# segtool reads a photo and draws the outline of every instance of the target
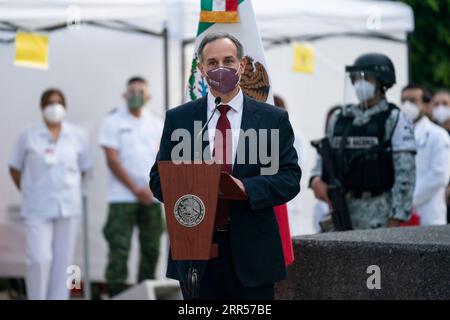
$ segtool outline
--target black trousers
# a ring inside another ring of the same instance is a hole
[[[239,279],[234,266],[231,254],[229,232],[221,232],[215,231],[213,237],[213,242],[218,244],[219,248],[219,257],[209,260],[204,274],[200,280],[200,286],[199,295],[201,300],[274,300],[274,284],[260,287],[247,287],[242,284]],[[189,299],[187,291],[181,282],[180,283],[184,299]]]
[[[450,205],[448,206],[447,207],[447,224],[450,224]]]

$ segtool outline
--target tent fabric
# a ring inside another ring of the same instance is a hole
[[[404,3],[381,1],[341,0],[283,0],[282,5],[277,5],[271,0],[255,0],[253,4],[261,35],[265,38],[294,37],[300,34],[322,34],[351,32],[362,33],[377,32],[386,33],[411,32],[414,28],[414,21],[412,9]],[[66,22],[78,9],[82,20],[123,20],[140,22],[158,32],[166,21],[172,31],[172,36],[181,39],[190,39],[195,37],[200,9],[199,0],[82,0],[74,1],[62,0],[58,1],[6,0],[0,0],[0,21],[20,22],[22,26],[32,28]]]
[[[414,27],[413,10],[408,6],[400,2],[345,0],[323,0],[319,1],[309,0],[302,0],[282,1],[282,6],[271,0],[255,0],[253,6],[262,38],[295,37],[301,34],[317,34],[350,32],[365,33],[376,31],[383,33],[406,32],[413,31]],[[195,31],[196,26],[195,22],[198,18],[199,6],[197,0],[190,0],[186,1],[178,0],[183,3],[188,13],[186,26],[190,26],[182,33],[182,38],[190,38]]]
[[[33,29],[43,28],[73,21],[95,21],[99,22],[106,21],[126,21],[131,22],[135,20],[141,20],[145,21],[145,26],[150,29],[157,32],[162,30],[164,26],[164,21],[167,16],[166,12],[167,6],[166,1],[162,0],[136,0],[118,1],[110,0],[106,1],[102,0],[98,0],[86,1],[87,0],[69,1],[64,0],[56,1],[38,1],[28,0],[4,1],[0,0],[0,22],[11,22],[23,28],[34,30]]]

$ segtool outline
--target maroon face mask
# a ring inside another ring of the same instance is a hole
[[[207,76],[206,79],[208,84],[212,89],[221,93],[226,94],[230,92],[235,89],[239,81],[239,77],[238,70],[231,68],[222,66],[214,69],[207,72]]]

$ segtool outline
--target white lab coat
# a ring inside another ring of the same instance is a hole
[[[417,149],[416,160],[416,184],[413,199],[413,208],[420,215],[421,225],[442,225],[447,223],[445,197],[445,190],[450,178],[450,138],[448,134],[445,130],[433,123],[426,117],[422,117],[415,125],[414,131]]]

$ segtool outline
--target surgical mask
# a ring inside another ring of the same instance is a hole
[[[139,109],[143,107],[145,103],[144,95],[141,93],[131,93],[128,98],[127,100],[127,104],[129,109],[135,110]]]
[[[400,107],[400,108],[404,113],[408,119],[409,119],[413,122],[417,120],[420,115],[420,111],[419,107],[415,104],[409,101],[405,101]]]
[[[376,90],[376,86],[373,84],[365,80],[361,79],[359,79],[354,83],[354,87],[357,98],[358,98],[359,102],[363,102],[372,99],[375,95]]]
[[[449,120],[450,120],[450,107],[448,107],[443,105],[439,105],[433,109],[432,114],[433,118],[440,124],[442,124]]]
[[[222,66],[214,69],[207,72],[207,76],[206,79],[208,84],[212,89],[221,93],[226,94],[230,92],[235,89],[239,82],[240,78],[239,71],[233,68],[226,67]]]
[[[66,111],[63,105],[58,103],[53,103],[55,104],[50,104],[45,107],[43,111],[44,118],[49,122],[54,124],[59,123],[64,119],[66,112]]]

